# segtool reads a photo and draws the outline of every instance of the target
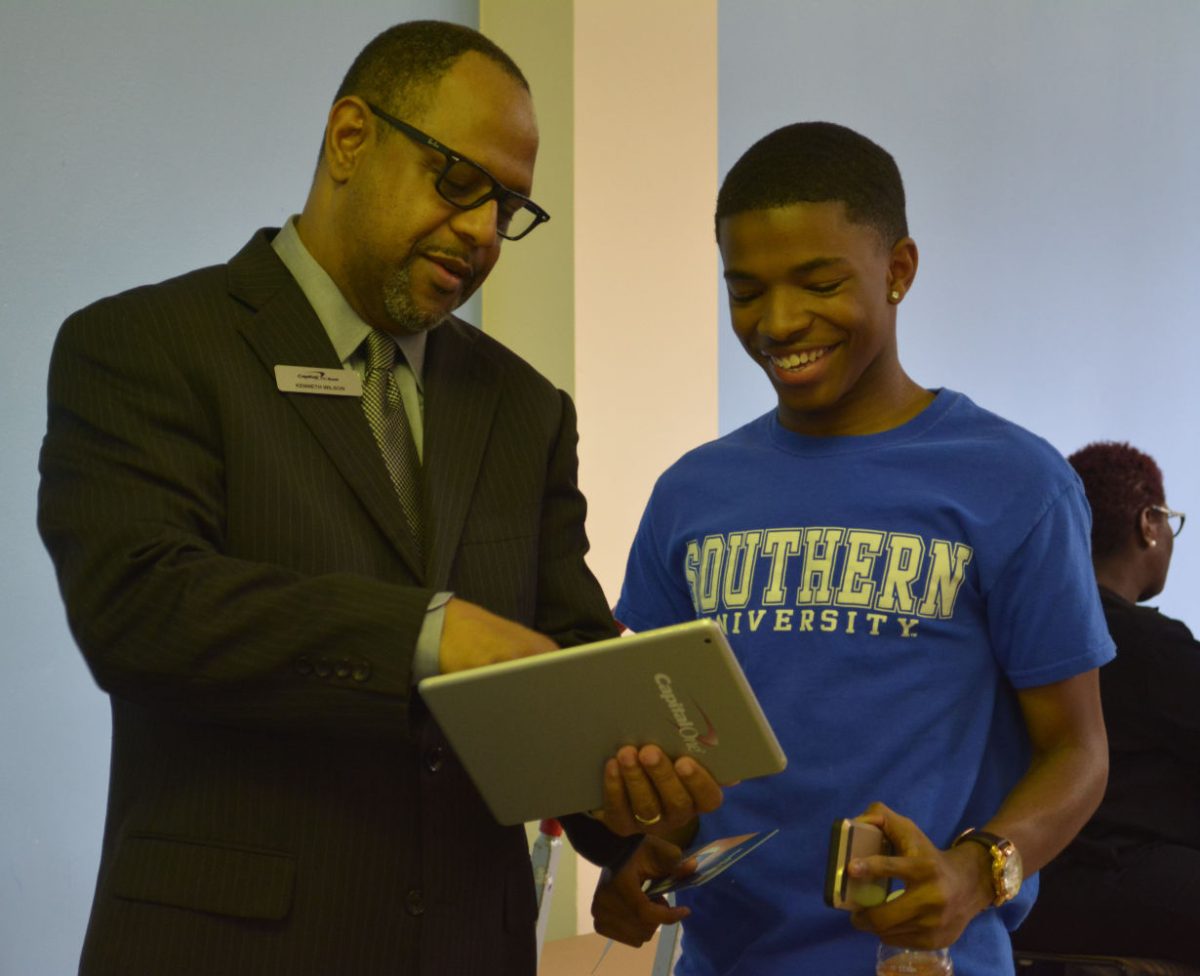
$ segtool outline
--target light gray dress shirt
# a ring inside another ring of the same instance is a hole
[[[367,357],[363,345],[372,328],[357,315],[331,277],[306,249],[296,228],[297,217],[292,216],[272,241],[272,247],[295,279],[324,327],[343,368],[353,370],[361,377],[365,377]],[[411,335],[387,334],[395,341],[399,351],[393,371],[393,381],[399,386],[418,455],[423,460],[423,390],[422,379],[427,333],[423,332]],[[424,677],[439,673],[439,652],[446,605],[453,593],[439,592],[431,599],[414,654],[412,672],[414,684]]]

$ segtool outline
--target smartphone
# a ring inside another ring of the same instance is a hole
[[[879,828],[863,821],[840,819],[834,822],[831,834],[824,896],[826,904],[833,908],[852,910],[858,907],[871,907],[881,904],[886,900],[891,884],[890,878],[868,879],[857,879],[849,877],[848,868],[852,859],[892,853],[892,846]]]

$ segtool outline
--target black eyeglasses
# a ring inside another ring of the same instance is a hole
[[[372,113],[417,143],[441,153],[447,160],[435,184],[438,194],[459,209],[466,210],[477,208],[494,199],[498,201],[497,230],[500,236],[508,240],[517,240],[527,235],[540,224],[550,220],[550,215],[527,197],[506,187],[483,167],[451,149],[415,127],[392,116],[376,106],[368,103]]]
[[[1186,515],[1182,512],[1178,512],[1161,505],[1150,505],[1149,509],[1163,515],[1167,522],[1173,537],[1177,537],[1181,532],[1186,520]]]

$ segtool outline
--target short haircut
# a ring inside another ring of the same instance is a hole
[[[726,176],[719,191],[715,216],[718,240],[721,219],[748,211],[771,209],[804,202],[811,203],[842,201],[849,221],[875,228],[887,248],[908,235],[903,182],[893,156],[875,143],[847,127],[827,122],[800,122],[777,129],[753,144],[739,159]]]
[[[433,87],[461,56],[470,51],[478,52],[492,60],[528,91],[529,85],[519,68],[505,52],[479,32],[461,25],[436,20],[422,20],[402,23],[385,30],[366,45],[348,70],[335,96],[334,102],[348,95],[356,95],[402,117],[419,115],[427,106],[427,98]]]
[[[1068,461],[1080,476],[1092,511],[1092,547],[1094,556],[1106,557],[1119,552],[1135,530],[1142,511],[1149,506],[1164,504],[1165,498],[1162,474],[1155,460],[1127,443],[1105,441],[1090,443],[1069,456]]]

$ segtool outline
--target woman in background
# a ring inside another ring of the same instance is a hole
[[[1093,514],[1093,562],[1107,624],[1118,650],[1116,660],[1100,670],[1101,696],[1110,745],[1110,775],[1104,801],[1076,840],[1041,872],[1041,892],[1030,916],[1012,938],[1016,948],[1053,952],[1137,956],[1200,963],[1200,646],[1186,625],[1139,604],[1162,592],[1177,536],[1185,519],[1166,505],[1161,472],[1153,459],[1125,443],[1101,442],[1085,446],[1068,459],[1082,479]]]

